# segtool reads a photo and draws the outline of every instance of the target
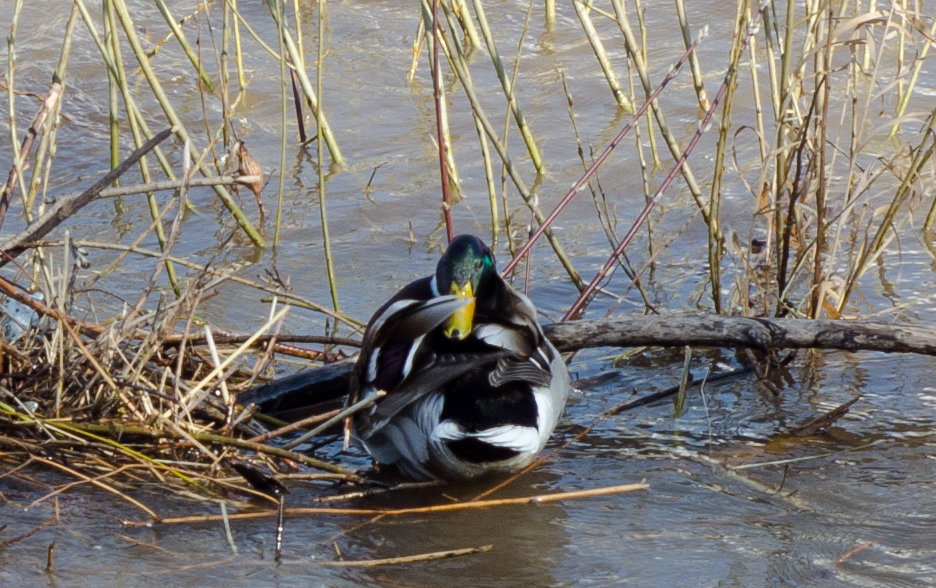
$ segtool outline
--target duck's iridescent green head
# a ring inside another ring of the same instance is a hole
[[[485,287],[486,283],[496,270],[493,255],[488,247],[478,238],[472,235],[462,235],[453,239],[437,266],[435,281],[439,294],[451,294],[464,298],[470,298],[471,302],[452,315],[444,325],[444,336],[454,339],[465,339],[471,332],[475,306],[474,300]]]

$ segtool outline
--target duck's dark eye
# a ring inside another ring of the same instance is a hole
[[[481,270],[483,264],[482,260],[477,260],[475,263],[475,270]]]

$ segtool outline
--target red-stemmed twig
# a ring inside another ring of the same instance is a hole
[[[432,34],[433,48],[431,65],[436,116],[437,130],[437,139],[440,169],[440,178],[442,193],[444,219],[446,227],[447,238],[450,243],[454,237],[454,230],[451,209],[449,182],[449,175],[446,163],[446,145],[443,130],[443,119],[440,65],[439,57],[441,32],[438,23],[438,16],[439,0],[433,0],[432,9]]]
[[[637,110],[629,121],[569,190],[539,227],[532,234],[526,243],[506,266],[503,271],[505,275],[511,272],[522,257],[527,254],[533,245],[542,235],[566,206],[577,194],[623,139],[662,91],[675,76],[679,70],[707,33],[707,28],[699,36],[687,49],[680,58],[671,68],[667,75],[651,94],[641,107]]]
[[[590,297],[632,240],[665,190],[679,172],[701,137],[705,133],[718,105],[724,97],[729,83],[734,73],[729,70],[709,108],[700,122],[696,131],[688,143],[686,149],[649,200],[632,225],[628,232],[615,248],[613,253],[588,285],[579,295],[562,320],[568,320],[576,316],[582,306]],[[750,26],[741,46],[741,54],[745,51],[750,39],[759,27]],[[766,7],[766,3],[762,3],[755,17],[759,19]]]

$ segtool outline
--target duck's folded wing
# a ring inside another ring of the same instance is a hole
[[[368,336],[364,343],[364,350],[372,352],[384,342],[388,340],[410,340],[415,341],[443,323],[450,316],[471,302],[471,299],[457,297],[453,295],[447,295],[425,300],[412,300],[406,299],[395,301],[373,318],[368,328]]]
[[[489,373],[488,380],[491,386],[496,388],[513,381],[525,382],[535,386],[548,387],[552,379],[552,375],[548,368],[544,369],[542,365],[532,359],[520,359],[505,357],[498,360],[496,367]]]
[[[505,283],[499,277],[495,283],[495,293],[483,304],[479,302],[473,336],[489,345],[514,352],[518,356],[529,357],[535,354],[536,350],[542,347],[545,337],[536,319],[536,310],[528,298]]]
[[[362,392],[370,387],[386,390],[391,390],[404,378],[409,370],[408,364],[426,334],[444,322],[449,316],[466,305],[471,300],[449,295],[430,299],[394,298],[375,314],[368,325],[360,354],[356,362],[349,389],[349,398],[352,403],[360,400]]]
[[[422,357],[419,365],[414,367],[404,380],[384,398],[377,403],[371,412],[359,414],[359,432],[366,439],[374,432],[380,429],[403,409],[434,391],[439,390],[451,382],[485,365],[495,362],[504,355],[503,351],[495,350],[488,352],[461,354],[445,354],[427,353]]]

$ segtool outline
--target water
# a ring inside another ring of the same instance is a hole
[[[788,369],[769,375],[776,393],[749,374],[694,389],[679,420],[668,401],[606,419],[538,469],[496,496],[523,496],[647,481],[649,490],[563,502],[381,519],[350,516],[299,517],[288,520],[282,566],[272,564],[273,520],[232,522],[235,556],[219,523],[123,528],[120,520],[145,520],[145,514],[114,496],[84,485],[58,496],[59,523],[0,551],[0,585],[359,585],[764,585],[921,585],[936,578],[933,530],[936,523],[933,358],[869,353],[801,352]],[[423,61],[413,84],[405,80],[417,8],[383,0],[330,4],[324,105],[349,165],[326,184],[341,310],[363,320],[400,285],[432,270],[441,241],[431,85]],[[564,72],[575,102],[576,125],[585,147],[601,150],[629,117],[617,110],[570,6],[560,5],[556,29],[544,31],[536,8],[521,60],[521,102],[549,167],[539,192],[548,210],[581,173],[560,76]],[[322,255],[314,149],[305,153],[290,143],[285,162],[285,207],[279,251],[258,251],[238,234],[220,259],[253,280],[274,264],[302,296],[329,305]],[[631,396],[677,384],[683,352],[649,349],[615,364],[617,350],[601,349],[578,353],[569,370],[589,384],[573,395],[551,447],[558,447]],[[106,92],[87,33],[81,32],[73,50],[54,183],[68,193],[90,183],[106,160]],[[670,243],[643,278],[652,304],[665,313],[706,304],[705,229],[677,182],[654,217],[658,239]],[[925,249],[910,238],[880,271],[863,282],[861,311],[890,310],[909,320],[925,321],[932,306],[933,265]],[[239,132],[268,171],[278,167],[280,96],[271,61],[251,41],[248,63],[251,85],[238,114]],[[449,82],[453,136],[466,198],[454,211],[459,231],[489,235],[488,214],[473,125],[458,87]],[[58,52],[41,40],[61,32],[65,18],[28,2],[19,30],[18,87],[42,94]],[[96,203],[68,223],[74,238],[127,242],[150,220],[139,196]],[[556,231],[586,280],[602,264],[608,249],[587,192],[559,220]],[[203,263],[235,227],[209,191],[196,191],[176,254]],[[200,317],[217,326],[247,333],[264,322],[268,309],[254,290],[228,283],[200,308]],[[622,232],[644,201],[632,145],[626,142],[601,171],[602,184]],[[25,487],[0,479],[0,541],[15,537],[54,516],[51,499],[25,508],[49,490]],[[558,319],[575,294],[547,249],[539,248],[533,270],[531,296],[547,317]],[[490,486],[483,482],[345,502],[335,506],[400,507],[470,499]],[[170,42],[155,60],[187,119],[201,116],[200,101],[180,68],[181,58]],[[668,120],[685,138],[694,130],[699,113],[685,72],[663,96]],[[492,544],[486,553],[431,562],[370,567],[326,567],[318,562],[388,558]],[[525,5],[499,2],[486,8],[506,59],[515,53]],[[126,490],[164,516],[219,513],[218,508],[144,487]],[[826,436],[781,442],[776,437],[857,396],[862,397]],[[503,117],[500,92],[484,52],[474,55],[472,75],[493,120]],[[725,224],[743,234],[752,227],[750,198],[736,180],[726,187]],[[101,277],[97,287],[128,296],[149,277],[148,263],[131,261],[119,272]],[[690,20],[727,32],[735,7],[708,1],[691,3]],[[719,32],[704,42],[701,58],[712,95],[730,38]],[[738,366],[732,353],[711,351],[694,355],[693,369],[698,376]],[[326,484],[292,481],[289,504],[298,507],[339,491]],[[681,42],[675,37],[651,46],[654,81],[678,55]],[[321,316],[296,310],[287,318],[287,332],[323,332]],[[619,311],[642,311],[642,299],[619,274],[609,289],[624,296]],[[153,8],[138,2],[135,16],[152,41],[163,34]],[[261,3],[240,6],[268,42],[276,40]],[[672,28],[672,7],[647,6],[649,31]],[[623,51],[612,25],[598,19],[612,59],[623,73]],[[691,161],[702,178],[713,153],[714,138],[708,137]],[[339,455],[331,444],[319,456],[364,468],[367,459]],[[92,249],[93,271],[105,267],[117,253]],[[21,130],[36,104],[22,98],[17,101]],[[598,297],[588,316],[601,317],[613,301]],[[515,134],[510,149],[527,174],[529,167]],[[629,250],[637,263],[645,262],[645,236]],[[275,206],[276,175],[265,192],[268,210]],[[53,573],[45,573],[49,545],[55,544]],[[305,29],[310,59],[314,52],[314,26]],[[512,202],[521,229],[529,215]],[[253,219],[252,195],[241,201]],[[377,165],[369,198],[363,191]],[[500,263],[508,258],[500,235]]]

